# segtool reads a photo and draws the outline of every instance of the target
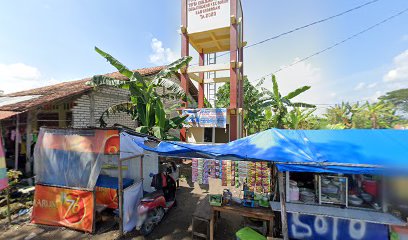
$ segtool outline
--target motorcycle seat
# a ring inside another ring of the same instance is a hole
[[[163,196],[163,191],[159,190],[157,191],[155,191],[147,194],[140,200],[143,201],[151,201],[158,197]]]

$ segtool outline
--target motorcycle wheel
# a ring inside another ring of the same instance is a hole
[[[155,225],[152,220],[150,216],[142,225],[140,231],[140,233],[144,236],[146,236],[150,234],[153,230],[155,226]]]
[[[150,212],[147,218],[143,224],[142,225],[140,231],[143,236],[147,236],[148,235],[154,230],[156,224],[157,225],[163,219],[164,215],[164,211],[162,208],[158,208],[153,211]],[[154,221],[155,218],[159,218],[157,222]]]

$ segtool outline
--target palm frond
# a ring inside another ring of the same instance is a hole
[[[95,47],[95,51],[101,55],[103,57],[113,66],[123,75],[128,78],[129,78],[130,81],[138,81],[143,83],[144,84],[145,84],[144,80],[141,74],[140,73],[136,71],[132,71],[129,69],[123,64],[115,58],[109,54],[105,52],[97,47]]]
[[[101,55],[103,57],[113,66],[122,74],[130,79],[132,77],[133,73],[132,71],[127,68],[127,67],[112,56],[95,46],[95,51]]]
[[[172,75],[173,74],[177,72],[182,68],[187,66],[192,59],[192,57],[190,56],[186,56],[179,59],[168,65],[167,66],[167,67],[163,69],[157,74],[156,74],[155,78],[170,78]]]
[[[253,87],[257,88],[261,87],[264,83],[265,82],[265,78],[263,78]]]
[[[129,82],[127,81],[118,80],[113,78],[102,75],[96,75],[95,77],[94,75],[90,81],[86,82],[86,85],[93,86],[91,87],[104,86],[109,86],[121,88],[126,88],[126,90],[129,86]]]
[[[291,106],[296,107],[311,108],[316,108],[316,106],[312,104],[305,103],[299,102],[295,102],[297,103],[292,103]]]
[[[131,102],[125,102],[123,103],[117,104],[110,107],[103,112],[99,119],[99,120],[101,127],[106,127],[107,125],[104,119],[106,115],[109,119],[110,115],[115,115],[115,114],[123,112],[128,114],[131,115],[132,119],[135,120],[136,120],[136,114],[137,114],[136,110]]]
[[[274,75],[272,75],[273,91],[273,93],[276,99],[279,99],[280,97],[279,89],[278,84],[276,80],[276,76]]]
[[[168,90],[176,94],[180,97],[181,97],[185,94],[186,94],[183,88],[177,83],[172,81],[171,78],[173,78],[175,73],[176,73],[182,68],[187,66],[188,64],[192,59],[192,57],[188,56],[189,57],[185,57],[181,58],[170,64],[165,68],[155,75],[152,81],[152,83],[156,85],[165,87]]]
[[[308,86],[304,86],[302,87],[301,87],[291,92],[284,97],[287,99],[291,99],[308,90],[312,87]]]

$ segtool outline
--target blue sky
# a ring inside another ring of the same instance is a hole
[[[180,53],[180,38],[178,31],[180,24],[180,0],[156,0],[152,1],[122,0],[111,1],[101,0],[35,0],[0,1],[0,89],[11,92],[58,82],[85,78],[93,75],[115,71],[112,67],[94,52],[93,47],[97,46],[110,53],[131,68],[139,68],[164,64],[178,57]],[[408,86],[408,12],[336,48],[295,66],[288,68],[277,74],[283,93],[305,84],[313,86],[310,92],[299,99],[314,103],[323,104],[337,103],[343,100],[352,101],[372,100],[390,90]],[[245,55],[245,72],[251,81],[260,77],[344,39],[408,7],[408,2],[404,0],[382,0],[348,14],[246,50]],[[346,1],[324,0],[297,1],[293,0],[242,0],[245,14],[245,39],[250,44],[302,25],[330,16],[364,3],[369,0],[350,0]],[[270,81],[266,81],[265,87],[270,87]],[[327,105],[318,105],[322,108]]]

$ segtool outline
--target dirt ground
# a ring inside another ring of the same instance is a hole
[[[136,231],[127,234],[123,239],[135,239],[139,240],[146,239],[160,239],[167,240],[192,239],[191,226],[192,216],[197,204],[205,198],[208,193],[221,193],[223,188],[219,182],[214,181],[207,185],[200,185],[191,182],[191,168],[189,163],[184,163],[179,174],[185,177],[180,179],[180,187],[177,193],[178,206],[170,210],[163,221],[155,228],[152,234],[147,237],[143,237]],[[118,239],[118,224],[108,226],[97,226],[97,232],[93,235],[60,227],[55,227],[36,225],[29,223],[29,214],[25,215],[13,220],[13,223],[9,228],[4,221],[0,221],[0,229],[1,227],[0,239],[14,240],[15,239],[27,240],[34,239],[99,239]],[[241,228],[243,223],[243,218],[239,216],[235,215],[222,214],[220,219],[217,224],[215,235],[215,239],[235,239],[235,232]]]

